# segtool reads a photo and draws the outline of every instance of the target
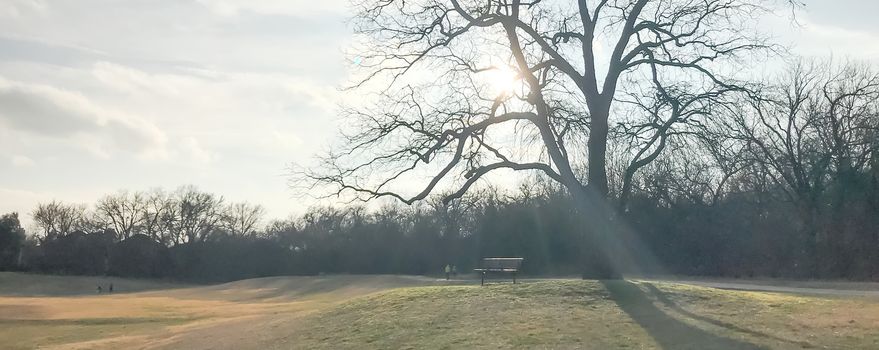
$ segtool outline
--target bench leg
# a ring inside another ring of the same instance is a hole
[[[513,283],[516,284],[516,272],[513,272]]]
[[[486,272],[484,270],[481,275],[481,286],[484,286],[484,281]]]

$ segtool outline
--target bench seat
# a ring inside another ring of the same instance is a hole
[[[503,272],[512,273],[513,279],[513,283],[516,284],[516,276],[524,259],[520,257],[488,257],[482,259],[480,266],[473,271],[481,272],[481,285],[484,285],[485,277],[488,272]]]

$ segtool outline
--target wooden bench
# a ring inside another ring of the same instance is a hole
[[[514,285],[516,282],[516,275],[520,268],[524,258],[518,257],[490,257],[486,258],[483,258],[479,268],[473,269],[476,271],[481,272],[482,279],[481,280],[481,285],[484,285],[485,277],[488,272],[507,272],[512,273]]]

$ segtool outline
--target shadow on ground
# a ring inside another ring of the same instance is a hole
[[[789,343],[798,345],[804,348],[814,347],[814,345],[808,342],[791,340],[787,339],[763,332],[753,330],[741,327],[734,324],[714,319],[693,313],[684,309],[678,305],[662,291],[651,283],[643,283],[642,285],[646,287],[651,294],[662,304],[680,314],[695,320],[707,323],[736,332],[748,334],[755,337],[770,339],[783,343]]]
[[[625,280],[615,280],[613,281],[602,281],[612,300],[650,335],[662,349],[717,349],[721,350],[734,349],[766,349],[766,348],[743,340],[733,339],[709,332],[678,320],[659,308],[654,303],[654,299],[660,299],[660,295],[655,294],[659,290],[649,285],[648,290],[653,294],[653,298],[635,284]],[[697,318],[689,313],[684,313],[689,317],[723,327],[724,325],[718,321],[710,322],[707,317],[701,316]],[[734,331],[741,331],[741,329],[725,327]],[[662,296],[666,302],[672,303],[666,297]]]

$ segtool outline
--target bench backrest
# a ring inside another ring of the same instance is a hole
[[[489,258],[483,258],[482,261],[481,268],[486,269],[500,269],[498,270],[506,269],[517,270],[520,268],[524,258],[516,257],[493,257]]]

